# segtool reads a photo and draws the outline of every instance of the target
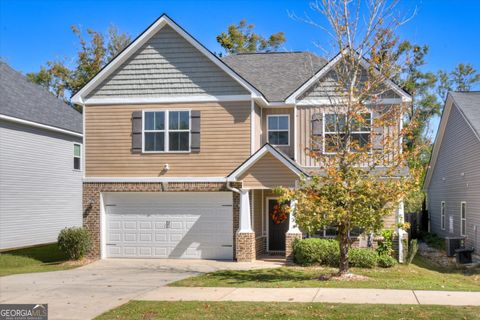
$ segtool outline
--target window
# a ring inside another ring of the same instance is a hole
[[[190,111],[146,111],[144,114],[144,127],[143,146],[145,152],[168,152],[189,151],[190,147]]]
[[[347,142],[345,133],[346,129],[347,119],[346,114],[325,114],[324,121],[324,153],[334,153],[338,151],[338,149],[343,148]],[[359,119],[352,119],[350,129],[350,143],[354,151],[361,151],[370,143],[371,129],[371,121],[372,123],[371,113],[361,113]]]
[[[441,229],[444,230],[445,230],[445,203],[443,200],[441,203],[440,213],[441,215],[441,222],[440,220],[441,225]]]
[[[268,115],[267,120],[268,142],[273,145],[280,146],[289,146],[289,115]]]
[[[79,144],[74,144],[74,149],[73,166],[74,170],[80,170],[81,166],[81,145]]]
[[[461,222],[460,226],[461,232],[460,231],[461,236],[465,236],[466,234],[466,202],[462,201],[461,204]]]

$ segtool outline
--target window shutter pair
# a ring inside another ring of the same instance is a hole
[[[142,111],[134,111],[132,114],[132,153],[142,153],[142,121],[143,123],[142,115],[143,115]],[[190,114],[191,120],[191,126],[190,130],[191,134],[191,138],[190,145],[192,153],[200,153],[200,124],[201,122],[200,111],[196,110],[192,110]]]
[[[311,123],[312,133],[312,150],[315,151],[321,151],[321,138],[320,138],[323,134],[323,114],[321,113],[316,113],[312,115]]]

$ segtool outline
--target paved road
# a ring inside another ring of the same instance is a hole
[[[378,289],[354,289],[332,288],[212,288],[197,288],[163,287],[138,296],[133,300],[172,301],[240,301],[273,302],[312,302],[335,303],[380,304],[430,304],[460,306],[465,305],[480,306],[480,292],[425,291],[421,290],[400,290]]]
[[[276,266],[281,264],[268,262],[240,263],[216,261],[182,260],[166,260],[112,259],[94,262],[86,266],[71,270],[41,273],[24,274],[0,277],[0,303],[48,303],[49,319],[60,319],[64,320],[77,319],[89,319],[149,292],[154,291],[171,282],[202,273],[225,269],[241,269],[264,268]]]

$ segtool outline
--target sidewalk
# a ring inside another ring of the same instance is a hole
[[[135,300],[165,301],[228,301],[281,302],[312,302],[335,303],[374,304],[419,304],[465,306],[480,306],[480,292],[429,291],[417,290],[360,289],[332,288],[238,288],[216,287],[162,287],[136,297]]]

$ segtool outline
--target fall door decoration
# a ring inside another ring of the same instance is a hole
[[[289,206],[286,204],[282,204],[278,203],[274,205],[271,216],[272,219],[275,224],[280,224],[287,220],[289,211]]]

